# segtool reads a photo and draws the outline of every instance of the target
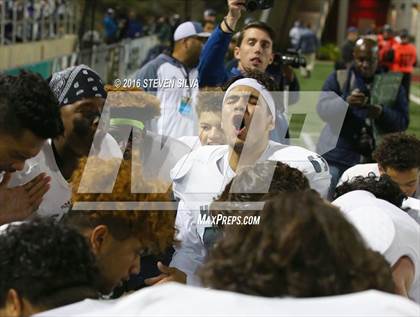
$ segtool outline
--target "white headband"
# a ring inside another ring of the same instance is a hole
[[[232,89],[238,86],[246,86],[251,87],[257,90],[264,99],[272,115],[273,119],[273,124],[275,123],[276,113],[275,101],[274,100],[270,92],[262,85],[256,80],[252,78],[243,78],[241,79],[236,81],[232,84],[229,87],[225,93],[223,101],[223,105],[225,102],[227,97]]]

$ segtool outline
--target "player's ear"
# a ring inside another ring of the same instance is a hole
[[[90,235],[89,240],[91,248],[91,249],[95,255],[101,252],[104,248],[106,244],[106,242],[110,235],[108,227],[104,225],[99,225],[93,229]]]
[[[274,119],[272,114],[270,114],[269,117],[268,126],[268,130],[271,131],[275,128],[275,124]]]
[[[271,53],[269,60],[269,65],[271,65],[273,63],[275,54],[273,53]]]
[[[237,45],[234,49],[234,55],[235,59],[239,61],[240,59],[240,49]]]
[[[385,174],[386,173],[386,169],[380,164],[378,162],[378,167],[380,175]]]

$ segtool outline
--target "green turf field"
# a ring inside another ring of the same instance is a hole
[[[310,79],[305,79],[300,76],[299,72],[295,72],[298,74],[301,90],[302,91],[317,91],[321,90],[323,83],[327,77],[333,70],[333,64],[328,62],[316,62],[315,69]],[[408,131],[414,133],[420,138],[420,105],[410,101],[410,125]],[[420,98],[420,83],[413,84],[411,89],[411,93]]]

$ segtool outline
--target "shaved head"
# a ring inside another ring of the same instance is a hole
[[[362,38],[357,41],[354,49],[354,53],[355,64],[356,70],[365,78],[369,78],[373,77],[376,71],[378,62],[378,47],[377,42],[371,39],[367,38]]]

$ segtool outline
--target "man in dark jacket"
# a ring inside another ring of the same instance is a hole
[[[236,0],[228,0],[229,11],[223,21],[213,32],[202,51],[198,68],[200,86],[221,86],[231,78],[245,73],[249,70],[258,70],[262,72],[268,72],[267,69],[274,59],[273,46],[275,35],[271,27],[262,22],[252,22],[246,25],[240,32],[237,44],[234,50],[234,56],[238,61],[238,65],[228,70],[226,68],[224,58],[228,50],[231,39],[241,15],[241,11],[245,10],[244,1]],[[298,99],[299,84],[297,79],[290,67],[286,66],[283,71],[276,74],[270,74],[273,79],[277,82],[279,90],[283,91],[287,85],[290,91],[296,92],[290,95],[289,100],[290,104],[296,103]],[[279,109],[277,117],[276,126],[270,138],[275,141],[284,143],[287,130],[287,123],[283,115]]]
[[[378,62],[378,47],[375,41],[361,38],[357,41],[354,52],[354,63],[349,70],[334,71],[326,80],[322,90],[326,92],[333,92],[342,98],[347,104],[337,102],[337,98],[330,98],[329,94],[322,94],[318,106],[318,112],[320,116],[327,124],[322,132],[318,149],[319,154],[327,152],[324,156],[329,164],[332,177],[331,188],[334,188],[341,174],[348,168],[362,162],[363,157],[369,158],[374,148],[376,130],[386,133],[404,131],[409,125],[408,104],[403,87],[399,86],[395,97],[386,104],[371,104],[371,96],[375,76],[378,74],[377,68]],[[338,143],[334,146],[334,133],[337,123],[337,112],[343,111],[343,107],[347,107],[346,114],[338,136]],[[329,151],[324,150],[333,148]]]
[[[355,43],[358,37],[358,32],[357,28],[353,27],[349,27],[347,31],[347,38],[343,45],[341,47],[341,60],[346,69],[347,68],[350,67],[353,61],[353,52],[355,45]]]

